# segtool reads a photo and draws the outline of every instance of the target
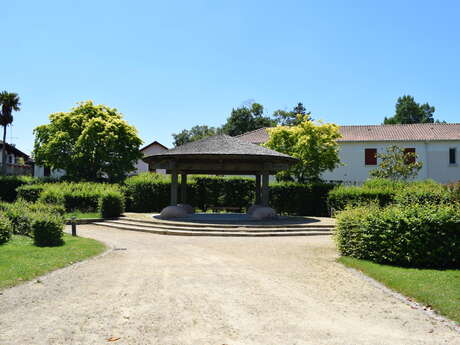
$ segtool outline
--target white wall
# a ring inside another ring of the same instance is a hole
[[[163,146],[156,144],[153,145],[148,147],[142,151],[141,152],[146,156],[165,151],[168,151]],[[146,163],[142,160],[138,160],[135,166],[136,170],[131,173],[130,175],[135,175],[144,172],[148,172],[149,170],[148,164]],[[159,173],[165,174],[167,170],[161,169],[156,169],[156,172]]]
[[[383,153],[388,146],[395,145],[405,148],[415,148],[418,160],[423,162],[423,166],[415,180],[421,180],[429,178],[442,183],[454,182],[460,180],[460,168],[459,164],[460,158],[460,141],[442,142],[428,142],[340,142],[340,148],[339,155],[342,165],[331,172],[329,170],[321,175],[324,180],[334,180],[355,183],[363,183],[369,176],[369,172],[377,167],[376,165],[366,166],[364,150],[367,148],[376,148],[378,153]],[[457,148],[457,165],[449,165],[449,148]],[[381,161],[378,159],[377,164]]]
[[[44,172],[44,166],[34,165],[34,177],[45,177]],[[49,177],[55,178],[59,178],[65,175],[65,171],[60,169],[54,170],[53,168],[50,172],[50,176]]]

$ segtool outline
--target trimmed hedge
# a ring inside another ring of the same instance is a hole
[[[58,246],[64,244],[62,237],[63,237],[64,219],[59,216],[47,213],[38,213],[34,215],[32,223],[32,229],[34,244],[38,246]]]
[[[335,237],[341,255],[373,261],[378,263],[417,267],[450,268],[460,268],[460,207],[456,204],[451,205],[443,204],[436,205],[428,204],[414,204],[409,207],[401,207],[401,205],[392,205],[385,208],[380,208],[376,206],[365,206],[347,210],[340,212],[337,218],[337,225]]]
[[[12,202],[16,200],[17,196],[17,188],[23,185],[34,183],[39,180],[29,176],[0,176],[0,201]]]
[[[202,210],[206,210],[211,206],[231,206],[243,209],[253,204],[255,200],[255,179],[238,177],[212,177],[190,176],[187,186],[187,203],[192,205]],[[285,214],[299,215],[322,216],[328,216],[327,197],[328,193],[335,185],[329,184],[271,183],[270,188],[270,205],[279,212]],[[125,182],[124,190],[126,198],[126,210],[133,212],[158,212],[170,204],[170,178],[157,174],[146,173],[128,178]],[[180,199],[180,184],[179,186],[179,201]]]
[[[38,201],[39,198],[45,187],[44,185],[40,184],[33,184],[31,185],[25,185],[21,186],[16,189],[17,193],[17,197],[18,199],[22,199],[29,202],[34,202]]]
[[[119,191],[108,191],[99,198],[99,209],[101,214],[103,218],[114,218],[120,216],[124,211],[124,198],[123,194]]]
[[[11,237],[12,231],[12,227],[11,223],[8,219],[8,218],[1,214],[0,215],[0,245],[5,243],[9,241]]]

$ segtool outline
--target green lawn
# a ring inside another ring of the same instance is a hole
[[[65,244],[58,247],[37,247],[33,245],[33,241],[29,237],[21,236],[13,236],[9,242],[0,246],[0,288],[9,287],[41,275],[45,273],[68,265],[103,252],[105,248],[103,244],[95,240],[79,237],[75,237],[65,234],[64,236]]]
[[[443,270],[425,269],[405,268],[378,264],[368,261],[346,257],[342,257],[338,260],[345,265],[354,268],[379,281],[388,287],[405,295],[425,305],[428,305],[441,314],[459,323],[460,323],[460,270]]]
[[[68,219],[69,219],[75,216],[77,219],[96,218],[102,218],[101,214],[98,212],[85,212],[75,211],[73,212],[69,212],[65,214],[65,218]]]

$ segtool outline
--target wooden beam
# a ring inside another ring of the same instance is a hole
[[[187,174],[181,174],[181,203],[185,204],[186,203],[187,195]]]
[[[261,200],[261,178],[260,174],[256,174],[256,179],[255,200],[255,204],[258,205],[260,204]]]
[[[268,206],[269,202],[269,174],[266,172],[264,172],[262,176],[262,205],[264,206]]]
[[[178,177],[177,170],[175,169],[172,170],[171,179],[171,206],[176,206],[177,204],[177,199],[178,181]]]

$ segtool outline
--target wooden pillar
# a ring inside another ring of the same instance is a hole
[[[261,178],[260,174],[257,174],[256,177],[256,185],[255,194],[255,204],[258,205],[260,204],[261,200]]]
[[[187,175],[183,173],[182,175],[181,173],[181,203],[185,204],[186,203],[187,195]]]
[[[260,203],[264,206],[268,206],[269,202],[269,174],[265,172],[264,172],[262,176],[262,203]]]
[[[174,167],[172,170],[171,177],[171,206],[176,206],[177,204],[177,200],[178,182],[178,176],[177,171]]]

